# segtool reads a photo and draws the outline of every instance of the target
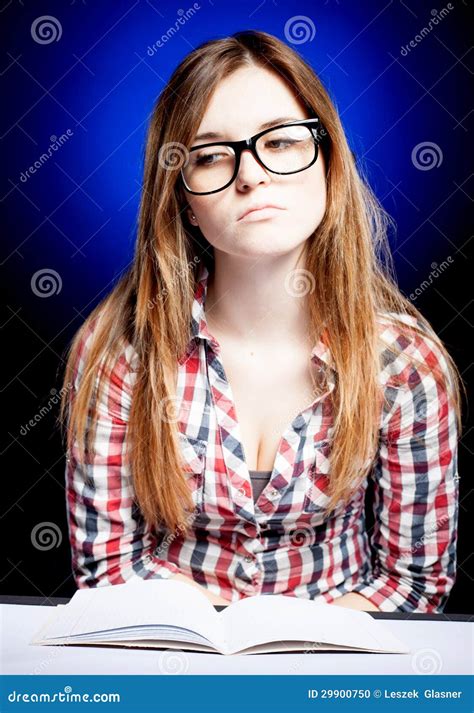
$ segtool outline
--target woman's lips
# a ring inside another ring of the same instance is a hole
[[[266,207],[259,209],[253,210],[249,212],[239,219],[237,222],[254,222],[260,220],[273,218],[284,209],[273,207]]]

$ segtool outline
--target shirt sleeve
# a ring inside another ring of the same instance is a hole
[[[134,350],[129,344],[114,366],[98,403],[98,422],[92,450],[84,463],[79,460],[76,440],[68,453],[66,467],[66,505],[73,574],[78,588],[118,584],[134,578],[167,578],[178,571],[178,567],[156,556],[157,536],[147,526],[134,498],[130,468],[124,461],[128,417],[130,411],[134,374],[132,366]],[[82,341],[70,396],[72,402],[79,384],[91,335],[90,331]]]
[[[373,500],[374,526],[370,539],[373,561],[372,575],[352,589],[368,599],[382,611],[440,613],[444,607],[455,580],[458,515],[458,443],[455,413],[447,388],[450,378],[445,358],[437,346],[427,337],[416,337],[416,356],[423,356],[427,365],[440,364],[444,375],[443,384],[437,383],[431,371],[427,374],[414,367],[405,369],[401,388],[387,388],[392,394],[392,405],[382,421],[378,458],[371,474],[374,482],[374,496]]]

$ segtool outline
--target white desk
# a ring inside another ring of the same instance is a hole
[[[281,675],[362,674],[458,674],[473,675],[473,623],[466,621],[383,620],[383,624],[411,647],[413,654],[316,653],[226,656],[203,653],[134,649],[121,649],[109,647],[59,646],[38,646],[28,644],[29,640],[50,614],[51,607],[14,604],[0,604],[0,613],[2,650],[0,672],[5,675],[60,675],[64,674],[87,675],[106,675],[125,674],[129,675],[190,674],[277,674]]]

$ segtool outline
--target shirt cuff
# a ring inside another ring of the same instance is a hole
[[[376,606],[382,612],[435,612],[438,610],[434,607],[429,607],[425,598],[420,598],[419,602],[414,602],[414,593],[412,589],[391,579],[388,577],[380,576],[369,582],[363,582],[358,584],[351,588],[351,591],[361,594]]]
[[[108,583],[113,584],[123,581],[127,582],[131,580],[142,579],[142,580],[157,579],[167,579],[171,577],[179,571],[179,567],[150,553],[134,561],[128,561],[125,566],[122,565],[117,575],[109,573],[108,579]]]
[[[144,568],[147,573],[144,577],[144,579],[159,578],[167,579],[171,577],[179,571],[179,567],[176,565],[159,558],[154,555],[147,555],[144,559],[143,564]]]

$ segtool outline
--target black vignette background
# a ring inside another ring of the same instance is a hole
[[[3,150],[1,196],[2,226],[2,317],[3,353],[2,394],[6,425],[1,447],[5,488],[0,512],[6,535],[0,578],[2,594],[53,596],[71,596],[74,591],[65,508],[65,454],[56,422],[66,349],[76,330],[129,264],[133,255],[146,129],[154,101],[181,57],[207,38],[229,35],[240,29],[263,29],[288,42],[313,65],[335,100],[353,151],[384,205],[396,222],[397,232],[390,236],[400,287],[432,323],[453,356],[468,387],[473,376],[472,343],[473,310],[472,275],[474,180],[472,161],[474,62],[471,8],[465,1],[431,7],[421,2],[368,2],[356,5],[347,1],[262,3],[242,1],[231,6],[223,0],[208,0],[188,6],[150,0],[104,2],[11,0],[1,3],[2,62],[1,69],[3,104],[1,133]],[[472,591],[473,445],[471,415],[464,404],[464,432],[459,443],[460,506],[457,580],[445,610],[474,614]]]

